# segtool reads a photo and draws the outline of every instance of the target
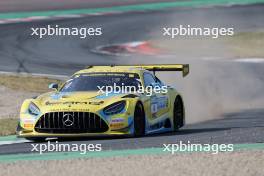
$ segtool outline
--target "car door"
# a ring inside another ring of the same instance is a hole
[[[170,101],[169,92],[168,92],[169,90],[167,86],[163,83],[156,77],[155,78],[156,81],[155,86],[158,86],[160,88],[160,92],[157,93],[157,98],[156,98],[158,102],[158,112],[156,114],[157,117],[164,117],[164,115],[166,115],[169,111],[169,107]]]
[[[160,117],[167,112],[168,112],[168,98],[167,93],[163,93],[165,92],[161,90],[164,85],[159,81],[157,81],[155,77],[150,73],[146,72],[145,74],[144,72],[144,83],[146,91],[152,89],[152,91],[151,95],[147,93],[149,97],[150,102],[150,106],[151,118],[154,119]],[[158,91],[154,91],[154,87],[160,87],[160,90]]]

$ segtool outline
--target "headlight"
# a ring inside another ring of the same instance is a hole
[[[30,103],[28,110],[29,114],[36,116],[40,114],[40,110],[39,109],[34,103]]]
[[[120,101],[115,103],[114,103],[104,108],[104,110],[103,110],[106,115],[112,115],[117,114],[122,112],[126,105],[126,101]]]

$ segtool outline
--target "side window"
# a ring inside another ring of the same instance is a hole
[[[161,81],[160,80],[160,79],[156,77],[156,81],[160,86],[164,86],[165,84]]]
[[[156,82],[153,76],[149,73],[144,73],[144,82],[145,86],[148,86],[152,84],[150,83],[155,83]]]

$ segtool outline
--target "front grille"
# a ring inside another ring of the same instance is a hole
[[[49,112],[40,117],[38,121],[35,126],[35,131],[42,133],[96,133],[105,132],[108,130],[108,126],[105,121],[100,118],[99,116],[94,113],[88,112]]]

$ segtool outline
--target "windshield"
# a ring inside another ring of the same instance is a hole
[[[75,75],[64,84],[60,91],[63,92],[85,91],[98,91],[100,86],[101,87],[106,86],[110,86],[114,87],[114,85],[117,86],[132,86],[137,88],[141,85],[140,80],[138,74],[130,73],[87,73],[89,74],[85,74]]]

